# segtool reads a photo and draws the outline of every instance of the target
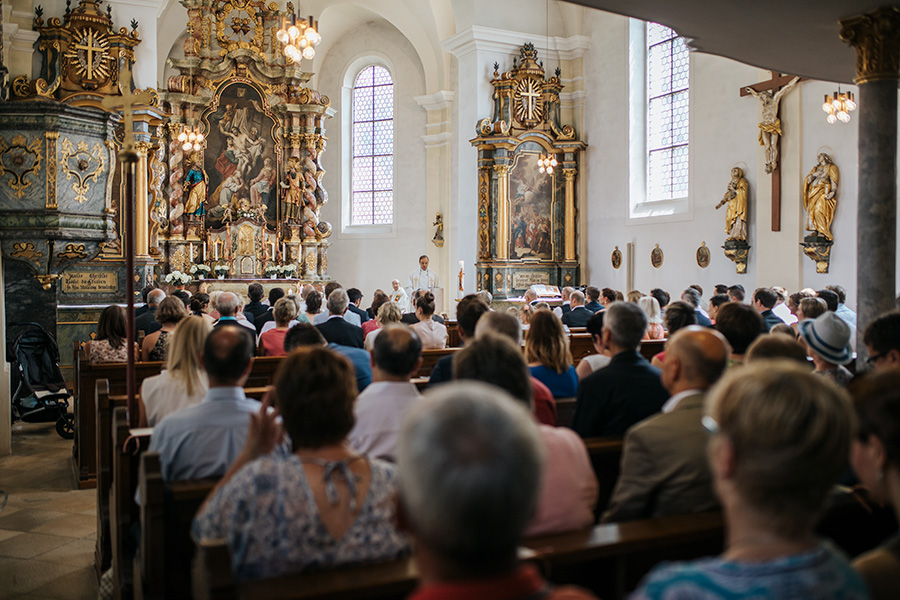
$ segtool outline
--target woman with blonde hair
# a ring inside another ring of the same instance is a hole
[[[258,356],[282,356],[287,354],[284,348],[284,340],[293,320],[297,315],[297,305],[291,297],[282,297],[275,304],[273,311],[275,327],[265,331],[260,335],[258,346]]]
[[[441,349],[446,348],[448,339],[448,333],[445,325],[437,322],[432,319],[435,311],[435,298],[432,292],[426,291],[419,296],[416,302],[415,314],[420,321],[412,326],[422,343],[423,350],[428,349]]]
[[[550,310],[535,310],[531,316],[530,326],[525,337],[525,353],[531,375],[548,387],[555,398],[575,397],[577,391],[578,379],[569,346],[569,340],[560,321]]]
[[[141,427],[154,426],[165,416],[180,409],[197,404],[204,398],[208,389],[207,377],[203,368],[201,357],[206,339],[212,328],[202,317],[191,316],[183,319],[178,323],[169,339],[165,368],[159,375],[146,378],[141,385],[139,405]]]
[[[726,530],[725,552],[720,556],[686,563],[665,563],[652,571],[631,598],[714,598],[741,599],[835,598],[863,600],[869,596],[862,580],[842,555],[816,536],[815,530],[830,491],[844,471],[856,423],[848,395],[830,382],[793,363],[764,361],[732,370],[710,391],[702,423],[711,436],[707,452],[715,492],[722,504]]]
[[[162,325],[161,329],[144,337],[141,354],[143,361],[166,361],[168,337],[174,330],[179,322],[188,315],[184,304],[181,299],[174,296],[167,296],[160,304],[155,316],[156,321]]]
[[[626,298],[628,302],[638,304],[643,295],[640,291],[636,290],[628,291]]]
[[[382,329],[386,326],[393,323],[400,323],[402,318],[402,312],[398,303],[389,301],[382,304],[379,308],[375,319],[379,324],[379,328],[373,330],[365,337],[364,346],[367,351],[372,352],[374,347],[375,340]]]
[[[638,304],[648,319],[648,325],[643,339],[652,340],[665,339],[665,331],[662,322],[661,310],[657,299],[651,296],[644,296],[639,299]]]

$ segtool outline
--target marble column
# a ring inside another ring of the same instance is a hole
[[[842,21],[841,38],[855,48],[857,53],[857,72],[854,81],[859,87],[858,176],[859,183],[857,241],[858,328],[857,332],[858,368],[865,367],[866,347],[862,340],[865,329],[878,315],[893,309],[896,295],[896,199],[898,80],[900,76],[900,8],[885,7],[870,13]]]

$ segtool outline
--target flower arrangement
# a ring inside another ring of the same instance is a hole
[[[271,277],[275,277],[279,276],[282,272],[282,266],[274,264],[270,264],[265,267],[265,274]]]
[[[165,281],[172,285],[185,285],[191,282],[192,278],[190,275],[181,272],[176,270],[170,273],[165,276]]]
[[[217,276],[222,277],[229,272],[229,268],[226,264],[219,264],[214,266],[214,270]]]
[[[194,275],[199,279],[202,279],[209,274],[211,270],[210,267],[204,264],[193,264],[190,269],[190,273]]]
[[[288,277],[292,276],[296,270],[296,264],[288,264],[283,266],[282,266],[281,270],[282,274]]]

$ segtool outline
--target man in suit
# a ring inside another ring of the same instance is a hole
[[[710,510],[718,505],[712,487],[706,454],[708,435],[701,422],[706,392],[722,375],[728,362],[729,353],[726,339],[715,330],[694,325],[680,330],[669,339],[661,382],[672,395],[663,406],[662,413],[649,418],[632,427],[625,436],[620,475],[608,509],[601,518],[605,522],[614,522]]]
[[[777,300],[777,294],[769,288],[759,288],[754,292],[753,301],[753,305],[763,318],[765,332],[770,331],[773,326],[784,323],[784,321],[775,314],[772,310]]]
[[[154,289],[148,293],[147,300],[147,310],[135,319],[135,331],[136,335],[143,329],[145,336],[161,329],[162,325],[156,321],[155,315],[159,305],[166,297],[166,293],[160,289]]]
[[[609,365],[583,379],[578,390],[572,428],[584,438],[602,436],[623,436],[629,427],[659,411],[669,395],[660,382],[660,370],[653,366],[637,352],[647,326],[647,317],[636,303],[614,302],[606,308],[602,331],[603,344],[614,355]]]
[[[264,296],[264,288],[259,282],[253,282],[248,287],[248,294],[250,302],[244,306],[243,311],[249,322],[254,323],[256,318],[266,312],[267,308],[261,301]]]
[[[350,302],[347,309],[360,317],[360,325],[370,319],[370,318],[367,312],[359,307],[363,294],[358,288],[351,288],[347,291]]]
[[[219,297],[217,301],[217,308],[220,314],[220,319],[214,324],[214,328],[229,325],[242,327],[250,333],[255,347],[256,341],[256,327],[248,325],[245,321],[238,320],[238,316],[241,300],[233,292],[223,292]]]
[[[584,294],[579,291],[573,291],[570,296],[571,311],[562,315],[562,322],[569,327],[586,327],[588,320],[595,314],[584,306],[585,298]]]
[[[347,292],[341,288],[336,288],[327,298],[328,317],[326,321],[315,325],[329,343],[358,348],[364,348],[362,327],[350,324],[343,318],[348,308],[349,300]]]
[[[284,291],[281,287],[276,287],[271,289],[268,296],[269,304],[267,310],[253,319],[253,323],[258,333],[262,332],[261,331],[266,322],[274,321],[274,307],[276,302],[286,295]],[[243,312],[247,313],[246,307]]]
[[[151,283],[143,288],[141,291],[143,303],[143,305],[135,309],[135,318],[139,317],[145,313],[149,310],[148,297],[149,293],[155,289],[157,289],[156,285]]]
[[[585,304],[585,308],[595,313],[604,309],[603,305],[599,302],[600,296],[600,289],[595,286],[589,286],[585,288],[585,295],[588,302]]]

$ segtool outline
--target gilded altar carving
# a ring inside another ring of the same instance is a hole
[[[45,131],[47,164],[46,173],[46,193],[47,195],[45,207],[48,210],[54,210],[58,209],[57,196],[57,141],[59,137],[59,132],[53,131]]]
[[[483,286],[495,294],[505,283],[497,271],[510,274],[504,292],[512,297],[525,291],[517,286],[540,279],[550,285],[565,285],[578,280],[577,231],[576,225],[578,156],[587,146],[577,138],[575,128],[560,121],[561,70],[547,75],[532,43],[523,46],[512,62],[512,69],[502,72],[499,63],[494,63],[492,86],[493,113],[490,117],[480,119],[475,126],[477,137],[469,141],[479,150],[478,223],[478,269],[484,273]]]
[[[86,246],[85,244],[76,244],[70,243],[65,246],[65,250],[56,254],[57,258],[61,261],[68,261],[88,258],[87,257]]]
[[[13,191],[16,198],[21,199],[32,184],[36,175],[39,171],[43,160],[41,139],[37,136],[29,142],[23,135],[15,135],[9,143],[0,137],[0,178],[9,175],[7,184]]]
[[[263,55],[263,27],[262,20],[257,17],[257,10],[264,10],[264,4],[257,0],[230,0],[226,2],[220,2],[216,15],[216,38],[221,49],[219,54],[224,56],[229,52],[240,49],[250,50],[256,54]]]
[[[866,14],[841,21],[840,38],[855,48],[857,53],[856,74],[854,81],[857,85],[871,81],[884,80],[897,80],[900,75],[900,8],[887,6]]]
[[[72,185],[72,190],[76,193],[76,202],[83,203],[87,201],[87,194],[90,190],[89,181],[97,182],[104,172],[105,160],[103,147],[97,142],[89,152],[87,142],[81,140],[75,145],[66,137],[61,144],[62,150],[61,164],[67,181],[75,180]]]

